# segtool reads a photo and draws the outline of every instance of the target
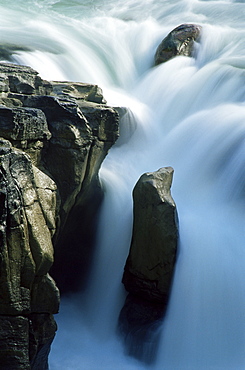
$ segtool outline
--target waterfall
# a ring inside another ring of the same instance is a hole
[[[17,2],[0,0],[1,44],[9,51],[9,45],[15,45],[10,61],[32,66],[44,78],[51,80],[67,80],[94,83],[102,87],[109,105],[128,108],[121,122],[121,136],[109,153],[100,171],[100,178],[105,194],[97,240],[97,246],[89,288],[85,293],[65,298],[61,305],[61,312],[57,318],[59,329],[50,354],[50,370],[100,370],[136,370],[150,367],[145,364],[124,354],[123,344],[115,334],[118,316],[126,296],[121,279],[130,244],[132,221],[132,188],[142,173],[171,165],[175,170],[172,194],[177,205],[180,225],[180,242],[171,296],[166,316],[161,329],[161,337],[156,361],[150,368],[160,370],[243,370],[245,366],[245,296],[244,279],[245,257],[244,239],[245,143],[245,115],[244,0],[230,0],[148,0],[143,2],[136,0],[96,0],[21,0]],[[161,40],[176,26],[186,22],[200,24],[203,28],[201,42],[197,45],[195,58],[178,57],[156,67],[152,68],[154,52]]]

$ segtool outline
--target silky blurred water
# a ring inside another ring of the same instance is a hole
[[[30,65],[47,80],[67,80],[94,83],[102,87],[109,105],[128,107],[128,113],[122,118],[120,139],[110,151],[100,171],[100,176],[105,195],[97,238],[97,249],[87,293],[65,298],[61,303],[61,312],[57,317],[59,328],[50,356],[50,370],[98,370],[102,369],[133,370],[146,368],[172,370],[243,370],[245,366],[245,299],[244,278],[245,256],[244,240],[245,152],[245,60],[244,1],[205,0],[144,0],[112,0],[90,1],[28,0],[15,2],[0,0],[0,44],[6,47],[15,45],[12,62]],[[125,297],[121,279],[130,244],[132,221],[132,190],[141,173],[171,165],[175,170],[172,194],[177,204],[180,226],[180,244],[169,308],[161,330],[161,341],[156,362],[148,366],[126,355],[123,345],[115,334],[118,316]],[[179,57],[153,68],[154,54],[157,46],[170,30],[185,22],[200,24],[203,28],[200,44],[196,45],[195,58]]]

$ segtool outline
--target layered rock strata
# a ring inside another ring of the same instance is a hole
[[[176,258],[178,238],[178,227],[177,212],[175,203],[171,196],[170,189],[172,183],[173,171],[171,167],[162,168],[155,172],[142,175],[135,186],[133,191],[134,207],[134,215],[132,239],[128,258],[127,259],[122,280],[125,287],[129,293],[124,306],[120,314],[119,323],[120,330],[125,336],[127,344],[131,343],[128,347],[130,353],[140,357],[148,353],[149,357],[145,361],[151,361],[156,353],[157,343],[155,333],[164,314],[170,292]],[[151,346],[145,349],[146,344]]]
[[[91,258],[96,215],[102,193],[98,181],[98,170],[109,149],[118,137],[118,114],[111,108],[106,106],[101,90],[97,86],[79,83],[57,82],[53,83],[42,80],[37,72],[28,67],[2,63],[0,68],[0,236],[0,363],[3,370],[24,369],[47,370],[50,347],[56,331],[56,324],[53,317],[59,310],[59,291],[50,275],[50,270],[63,290],[74,289],[80,285],[84,277],[83,265],[88,266]],[[57,264],[53,266],[55,249]]]
[[[170,32],[162,41],[158,47],[155,54],[155,65],[158,65],[167,61],[178,55],[187,56],[189,57],[194,55],[195,49],[195,42],[198,42],[200,40],[201,32],[201,26],[192,24],[182,24]]]

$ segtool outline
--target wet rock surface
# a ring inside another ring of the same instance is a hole
[[[163,302],[168,296],[172,278],[176,255],[178,235],[178,227],[176,206],[170,194],[170,189],[172,181],[173,171],[172,167],[167,167],[152,173],[147,173],[141,176],[136,185],[133,192],[134,206],[134,216],[132,240],[129,254],[124,271],[123,280],[126,290],[147,300],[154,302]]]
[[[118,138],[118,114],[111,108],[106,106],[101,90],[98,86],[78,83],[58,82],[53,83],[42,80],[36,71],[28,67],[2,63],[0,67],[0,232],[0,320],[1,324],[0,339],[0,364],[5,370],[20,369],[30,369],[47,370],[50,347],[57,328],[53,315],[59,311],[59,291],[54,280],[63,291],[70,291],[80,288],[91,259],[96,216],[102,195],[98,180],[98,170],[109,149]],[[82,266],[86,266],[85,273]]]
[[[178,237],[178,222],[176,206],[170,192],[170,188],[172,183],[173,171],[171,167],[162,168],[155,172],[142,175],[135,186],[133,191],[134,207],[134,213],[133,230],[130,250],[125,267],[122,281],[129,294],[121,311],[119,318],[119,332],[123,335],[128,353],[147,362],[153,362],[158,343],[158,329],[164,315],[166,309],[171,288],[177,251]]]
[[[195,42],[198,42],[200,40],[201,32],[201,26],[192,24],[182,24],[170,32],[162,41],[158,47],[155,54],[155,65],[158,65],[167,61],[171,59],[176,56],[181,55],[190,57],[194,55],[195,49]]]

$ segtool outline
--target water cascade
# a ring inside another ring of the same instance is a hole
[[[245,297],[244,278],[245,258],[244,237],[245,143],[244,0],[174,0],[170,2],[153,0],[144,1],[128,0],[121,3],[117,0],[84,1],[80,0],[22,0],[17,2],[0,0],[1,27],[1,45],[5,45],[2,59],[32,66],[44,78],[51,80],[67,80],[95,83],[102,87],[109,105],[128,107],[121,123],[121,137],[109,153],[100,171],[100,179],[105,192],[105,198],[101,212],[96,251],[90,283],[86,292],[63,300],[58,318],[59,329],[50,357],[50,370],[88,370],[107,369],[132,370],[148,368],[146,364],[125,355],[122,342],[116,335],[117,319],[125,297],[121,279],[130,244],[132,221],[132,188],[142,173],[171,165],[175,170],[172,194],[177,205],[180,224],[180,244],[170,302],[161,331],[161,337],[156,361],[149,368],[160,370],[241,370],[245,368]],[[184,22],[200,24],[203,28],[201,42],[197,45],[195,58],[179,57],[153,68],[154,53],[161,40],[176,26]],[[13,46],[14,53],[6,53]]]

